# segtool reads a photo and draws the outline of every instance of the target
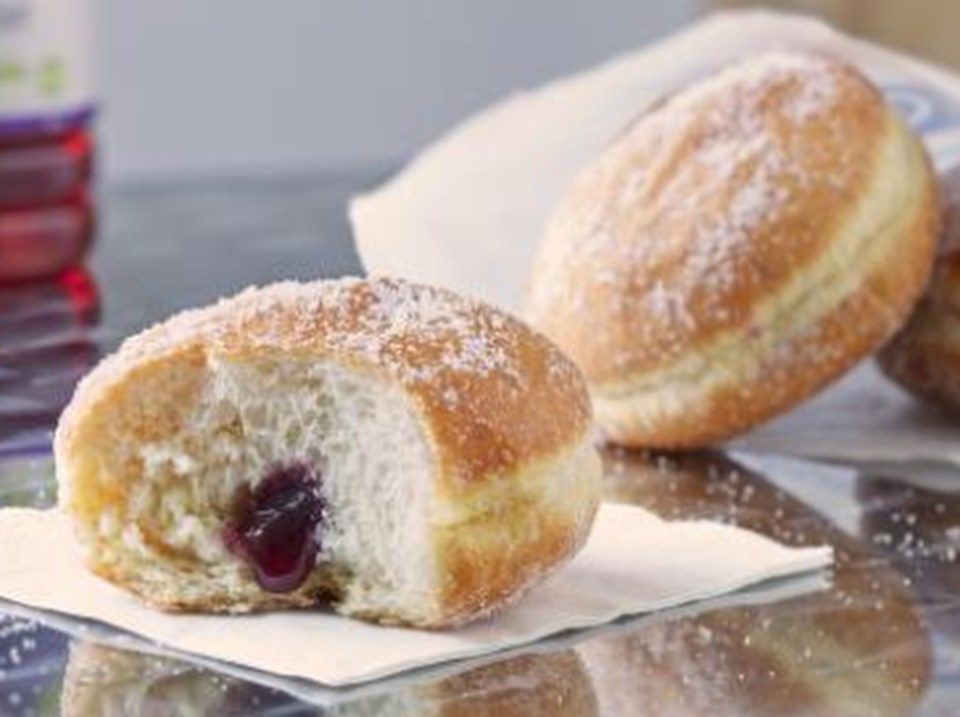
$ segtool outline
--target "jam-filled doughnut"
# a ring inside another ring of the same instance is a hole
[[[585,387],[577,368],[547,340],[505,314],[449,292],[389,279],[286,283],[246,291],[208,308],[185,312],[128,340],[82,382],[59,424],[55,445],[61,508],[72,518],[90,570],[167,610],[236,612],[329,604],[343,614],[384,622],[435,627],[463,622],[492,611],[571,557],[584,542],[598,505],[600,464],[591,440],[591,412]]]
[[[802,52],[755,55],[661,101],[624,130],[580,176],[550,223],[533,270],[527,316],[575,360],[587,376],[600,428],[611,441],[628,445],[665,448],[700,446],[727,439],[799,403],[873,352],[900,327],[923,290],[930,271],[939,218],[937,194],[929,162],[919,140],[867,79],[847,64]]]

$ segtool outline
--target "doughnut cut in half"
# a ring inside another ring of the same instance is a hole
[[[164,610],[235,612],[330,605],[343,614],[386,623],[439,627],[465,622],[496,609],[572,557],[585,540],[599,503],[600,460],[591,442],[591,412],[586,391],[577,368],[547,340],[503,313],[444,291],[394,280],[344,280],[304,284],[286,283],[251,290],[207,308],[185,312],[129,340],[83,380],[60,422],[55,443],[61,508],[72,518],[89,569]]]

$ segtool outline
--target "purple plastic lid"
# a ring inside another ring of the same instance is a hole
[[[0,137],[15,137],[24,135],[43,134],[56,134],[87,125],[92,119],[96,111],[94,105],[87,105],[77,108],[49,113],[40,113],[19,115],[7,117],[0,116]]]

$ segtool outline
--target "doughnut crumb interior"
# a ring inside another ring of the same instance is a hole
[[[55,448],[60,506],[72,519],[88,568],[155,606],[171,611],[238,612],[330,605],[341,614],[387,623],[437,628],[459,624],[496,610],[572,557],[586,539],[599,503],[600,461],[591,439],[591,410],[577,367],[547,340],[504,313],[445,291],[391,279],[345,279],[254,288],[210,307],[185,312],[128,340],[82,381],[57,430]]]

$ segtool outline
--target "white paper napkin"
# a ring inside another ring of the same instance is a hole
[[[952,168],[960,157],[960,79],[940,69],[841,34],[813,19],[759,12],[720,14],[653,46],[535,90],[514,95],[461,124],[424,151],[406,169],[380,189],[353,201],[351,215],[358,250],[368,272],[394,274],[453,288],[519,313],[531,263],[546,221],[581,167],[598,153],[614,134],[662,93],[744,55],[761,50],[789,47],[827,52],[853,61],[877,82],[923,136],[940,169]],[[869,369],[809,405],[741,442],[742,447],[838,460],[935,461],[960,465],[960,422],[915,409],[912,401]]]
[[[830,547],[789,548],[745,529],[709,522],[666,522],[635,506],[604,504],[587,545],[573,562],[527,596],[491,619],[455,631],[435,632],[379,627],[322,612],[287,612],[248,616],[170,615],[147,608],[121,590],[90,575],[79,562],[67,522],[59,512],[12,508],[0,510],[0,598],[35,608],[101,621],[180,651],[288,677],[302,678],[331,686],[354,684],[420,667],[503,650],[570,629],[602,624],[624,615],[649,612],[708,599],[764,581],[825,568],[833,560]]]
[[[530,643],[475,657],[440,663],[395,674],[382,679],[338,687],[327,686],[307,679],[279,675],[204,657],[163,646],[128,632],[120,631],[104,624],[28,607],[0,599],[0,611],[18,618],[42,622],[81,641],[161,657],[170,657],[291,695],[300,700],[326,707],[343,703],[363,704],[368,700],[380,700],[386,694],[399,695],[401,703],[409,693],[415,694],[419,688],[480,667],[521,655],[548,654],[572,648],[582,642],[602,635],[606,637],[688,618],[716,610],[756,606],[794,599],[827,589],[831,584],[830,575],[823,570],[768,581],[721,596],[589,628],[567,631]]]

